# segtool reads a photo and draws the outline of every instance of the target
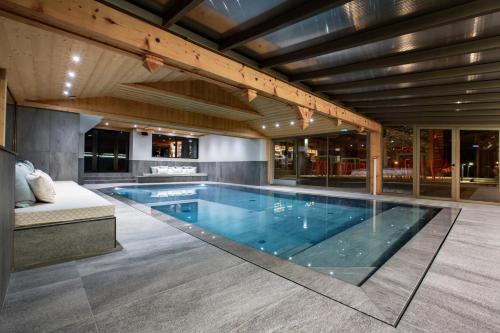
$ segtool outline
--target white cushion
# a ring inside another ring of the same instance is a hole
[[[26,179],[37,200],[43,202],[54,203],[56,195],[54,184],[50,176],[38,169],[33,172],[26,175]]]
[[[151,173],[154,174],[158,174],[160,169],[158,166],[152,166],[151,169]]]

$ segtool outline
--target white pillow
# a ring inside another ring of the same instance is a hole
[[[151,169],[151,173],[153,174],[157,174],[159,173],[159,169],[161,169],[157,166],[152,166]]]
[[[37,200],[43,202],[54,203],[56,195],[55,189],[53,181],[50,176],[42,171],[37,169],[33,172],[26,175],[26,179]]]

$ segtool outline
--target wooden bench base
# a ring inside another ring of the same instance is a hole
[[[116,238],[116,217],[108,217],[99,219],[73,221],[62,223],[57,223],[24,227],[19,227],[14,230],[14,254],[13,267],[15,271],[88,257],[108,253],[116,250],[117,245]]]

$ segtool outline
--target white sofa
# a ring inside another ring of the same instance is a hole
[[[151,166],[151,173],[143,173],[143,175],[137,177],[137,181],[140,183],[172,182],[199,181],[205,181],[208,177],[207,173],[197,173],[197,167],[193,166]]]

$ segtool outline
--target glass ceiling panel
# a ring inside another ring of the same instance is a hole
[[[500,27],[500,12],[496,12],[491,14],[462,21],[451,24],[404,35],[340,51],[327,54],[313,58],[279,66],[278,69],[288,74],[294,74],[307,71],[318,70],[324,68],[359,62],[378,57],[387,56],[399,52],[409,51],[414,49],[440,46],[464,41],[471,38],[492,36],[498,34]]]
[[[431,93],[421,94],[409,94],[397,96],[389,96],[391,97],[383,96],[366,96],[348,95],[344,95],[342,101],[345,102],[363,101],[380,100],[393,100],[405,98],[420,97],[423,99],[426,97],[437,96],[453,96],[459,94],[499,93],[500,93],[500,88],[492,88],[490,89],[484,89],[478,90],[476,89],[472,90],[468,90],[460,92],[455,91],[453,92],[443,92],[436,89],[436,91]],[[337,96],[330,94],[329,95],[333,100]]]
[[[338,83],[376,78],[381,77],[408,73],[430,71],[449,68],[471,65],[476,64],[500,61],[500,49],[455,56],[435,59],[427,61],[407,64],[396,66],[358,71],[326,77],[308,80],[305,81],[306,84],[314,85]]]
[[[263,1],[247,0],[206,0],[189,12],[181,21],[182,24],[190,27],[202,35],[207,35],[206,30],[210,30],[209,35],[217,35],[218,40],[222,35],[238,26],[243,25],[248,22],[276,7],[287,2],[287,0],[267,0]]]
[[[289,52],[313,42],[331,40],[351,34],[364,29],[386,24],[407,16],[420,14],[465,1],[461,0],[444,0],[440,1],[418,0],[353,0],[342,6],[337,7],[274,32],[252,42],[245,44],[246,48],[255,53],[261,58],[277,55]]]
[[[430,80],[400,83],[379,85],[366,87],[345,89],[339,89],[330,92],[336,94],[343,94],[360,93],[378,91],[405,88],[424,86],[438,85],[478,81],[500,79],[500,71],[498,72],[484,74],[472,75],[451,78]]]

